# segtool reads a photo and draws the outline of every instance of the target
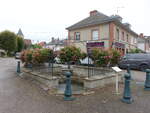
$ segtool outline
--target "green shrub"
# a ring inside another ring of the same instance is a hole
[[[68,46],[60,50],[59,59],[60,57],[61,62],[65,63],[66,62],[78,62],[81,56],[81,52],[80,49],[73,46]]]
[[[95,65],[98,66],[105,66],[116,65],[118,62],[120,58],[120,53],[116,50],[111,49],[113,50],[103,50],[98,48],[94,48],[91,53],[91,56],[90,56],[94,62]]]
[[[53,50],[49,49],[41,49],[41,51],[40,51],[43,62],[46,62],[54,60],[55,54],[54,56]]]
[[[120,52],[114,49],[112,49],[111,52],[111,60],[110,61],[111,65],[115,65],[118,64],[119,61],[121,56]]]
[[[25,59],[25,62],[28,63],[32,63],[32,58],[33,50],[29,50],[25,52],[25,57],[24,55]]]
[[[103,50],[96,48],[92,50],[91,57],[96,65],[99,66],[107,66],[107,65],[110,60],[110,56],[109,51]]]
[[[30,64],[28,63],[36,65],[38,64],[41,64],[47,62],[53,58],[54,58],[53,54],[53,50],[49,49],[35,49],[33,50],[24,50],[21,54],[21,60],[23,63]]]
[[[88,55],[84,52],[81,53],[81,58],[82,60],[86,58],[87,56]]]

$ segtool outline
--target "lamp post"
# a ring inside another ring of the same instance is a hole
[[[88,53],[88,79],[90,76],[90,72],[89,67],[90,69],[89,64],[89,56],[90,56],[88,51],[87,55]]]
[[[54,48],[56,47],[53,47],[52,55],[51,64],[52,74],[52,78],[53,76],[53,69],[54,57]]]
[[[88,56],[88,79],[90,76],[90,66],[89,68],[90,60],[89,62],[90,58],[89,60],[90,54],[88,48],[88,40],[86,43],[87,54]]]

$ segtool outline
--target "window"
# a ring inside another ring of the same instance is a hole
[[[137,43],[137,38],[134,38],[134,43]]]
[[[131,37],[130,40],[131,40],[131,44],[134,44],[134,37]]]
[[[117,32],[116,37],[118,41],[119,39],[119,29],[116,29]]]
[[[128,53],[128,49],[126,49],[126,53]]]
[[[75,40],[80,40],[80,32],[75,32]]]
[[[98,30],[94,30],[93,32],[92,30],[92,39],[94,40],[98,40]]]
[[[124,32],[122,32],[122,39],[124,42]]]
[[[129,38],[128,34],[126,35],[127,41],[128,42],[129,42]]]

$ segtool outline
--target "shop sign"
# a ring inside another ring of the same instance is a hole
[[[120,42],[115,42],[114,44],[116,48],[120,48],[124,49],[125,48],[125,44],[119,43]]]

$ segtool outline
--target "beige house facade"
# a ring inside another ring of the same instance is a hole
[[[129,51],[129,49],[137,48],[137,40],[138,36],[135,32],[130,29],[130,25],[126,23],[127,24],[123,24],[122,22],[122,18],[121,17],[117,15],[113,16],[107,16],[95,10],[90,12],[90,16],[87,18],[67,28],[68,32],[68,35],[69,45],[73,45],[80,48],[82,51],[87,52],[89,49],[94,48],[107,49],[114,48],[118,50],[123,54],[124,54]]]
[[[150,36],[144,36],[143,32],[142,34],[141,32],[138,38],[138,46],[137,44],[138,48],[147,53],[150,53]]]

